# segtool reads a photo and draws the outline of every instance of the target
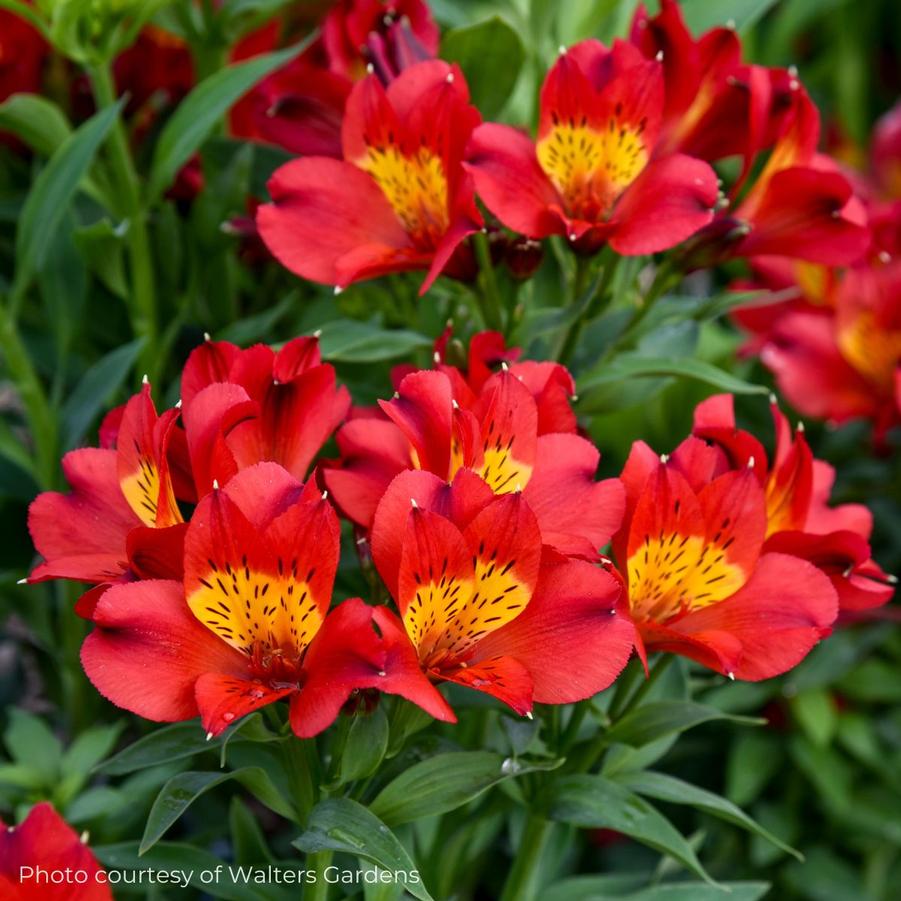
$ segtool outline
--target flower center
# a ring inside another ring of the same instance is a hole
[[[707,543],[699,536],[690,536],[673,532],[655,537],[646,536],[644,541],[628,560],[629,598],[631,610],[636,619],[663,622],[681,614],[714,604],[734,594],[746,581],[744,570],[725,561],[726,548]]]
[[[406,230],[417,244],[428,249],[434,249],[449,226],[448,204],[448,183],[440,157],[427,148],[421,148],[412,155],[405,155],[394,144],[385,147],[369,146],[366,156],[360,164],[375,180]]]

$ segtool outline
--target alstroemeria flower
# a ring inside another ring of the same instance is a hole
[[[0,896],[6,901],[113,901],[113,895],[105,879],[104,871],[87,845],[78,835],[46,801],[33,806],[23,822],[17,826],[7,826],[0,820]],[[52,884],[45,878],[39,879],[37,873],[38,867],[47,872],[62,872],[73,871],[85,874],[85,882],[77,882],[73,879],[61,884]]]
[[[534,703],[569,703],[589,697],[611,684],[629,658],[635,632],[627,617],[618,615],[619,584],[609,573],[586,562],[564,558],[542,546],[538,521],[520,492],[495,497],[482,480],[467,470],[461,470],[450,484],[428,472],[407,472],[396,478],[378,508],[373,529],[373,559],[400,611],[402,624],[385,608],[377,608],[375,618],[384,636],[407,637],[416,650],[412,679],[422,671],[435,681],[450,681],[492,694],[521,714],[529,713]]]
[[[339,0],[329,11],[322,25],[322,41],[331,71],[355,81],[365,76],[367,65],[372,65],[383,81],[387,83],[414,60],[436,56],[441,33],[425,0]]]
[[[617,40],[610,51],[596,40],[587,40],[563,52],[546,77],[541,93],[540,118],[536,143],[512,127],[488,123],[475,130],[467,154],[467,168],[473,173],[479,195],[505,226],[536,239],[556,233],[567,237],[578,251],[592,253],[605,243],[623,255],[654,253],[674,246],[711,221],[717,190],[716,175],[707,163],[681,154],[660,154],[658,147],[664,100],[663,74],[659,62],[645,60],[637,48]]]
[[[449,708],[428,680],[409,678],[410,648],[377,633],[373,626],[373,609],[355,597],[328,611],[341,542],[336,515],[311,484],[305,488],[276,463],[262,463],[241,472],[225,487],[206,496],[195,510],[185,538],[185,581],[146,581],[113,587],[100,598],[94,613],[95,628],[82,647],[82,663],[91,682],[114,704],[153,721],[181,721],[200,715],[204,729],[215,736],[237,719],[267,704],[289,697],[291,727],[299,737],[313,736],[329,726],[354,691],[373,689],[402,695],[441,719],[453,719]]]
[[[804,414],[838,423],[860,417],[874,420],[877,443],[899,418],[898,372],[901,367],[901,261],[848,270],[834,294],[836,308],[791,312],[778,319],[761,342],[760,359],[774,374],[782,392]]]
[[[342,458],[341,467],[323,470],[325,481],[342,511],[363,528],[369,528],[376,508],[389,483],[399,473],[409,469],[425,470],[449,482],[460,469],[472,470],[498,495],[521,491],[539,523],[542,541],[561,553],[594,559],[619,525],[623,509],[623,490],[616,479],[594,482],[600,454],[589,441],[571,432],[543,432],[537,399],[544,397],[550,370],[525,369],[535,379],[536,395],[530,389],[526,375],[519,377],[519,367],[528,364],[519,364],[490,376],[475,396],[461,378],[454,380],[444,371],[418,371],[403,378],[394,400],[380,403],[382,415],[353,418],[336,435]],[[546,420],[558,421],[560,416],[547,415]]]
[[[322,362],[317,337],[299,337],[288,342],[277,352],[262,344],[242,349],[228,342],[206,341],[192,352],[184,367],[181,384],[183,416],[187,425],[196,424],[194,445],[204,445],[215,454],[215,462],[201,474],[201,461],[195,458],[195,478],[201,491],[208,491],[214,477],[223,485],[236,471],[261,461],[277,462],[299,480],[305,479],[313,458],[348,412],[351,397],[345,387],[337,385],[334,367]],[[220,437],[214,441],[209,438],[208,429],[218,429]]]
[[[468,88],[459,68],[437,60],[412,65],[385,88],[374,74],[357,83],[347,101],[342,135],[344,161],[315,157],[298,158],[277,170],[268,184],[273,203],[261,205],[256,216],[262,240],[285,267],[306,279],[342,288],[351,283],[392,272],[429,270],[420,292],[424,293],[439,274],[464,274],[466,263],[457,252],[463,240],[482,226],[470,178],[461,167],[463,148],[481,116],[469,102]]]
[[[775,425],[776,445],[771,465],[761,443],[749,433],[736,427],[732,395],[718,395],[705,400],[695,410],[693,435],[722,448],[724,455],[717,467],[718,472],[752,467],[764,491],[766,519],[766,540],[763,550],[792,554],[814,563],[829,577],[837,593],[842,612],[873,608],[885,604],[893,595],[892,581],[871,558],[869,540],[872,529],[872,514],[863,504],[844,504],[830,508],[829,497],[836,473],[828,463],[814,458],[801,428],[793,433],[787,419],[774,402],[771,407]],[[681,459],[678,450],[672,459]]]
[[[736,208],[720,217],[711,227],[712,234],[727,227],[740,239],[728,249],[730,254],[743,256],[782,255],[832,265],[852,264],[863,255],[869,243],[865,211],[860,201],[854,197],[851,184],[832,160],[816,152],[820,129],[819,112],[800,83],[793,80],[790,111],[786,114],[781,132],[764,167]]]
[[[723,452],[697,439],[689,439],[669,458],[660,458],[645,443],[636,441],[621,476],[627,491],[627,517],[623,528],[614,540],[615,557],[626,582],[629,607],[645,649],[680,653],[728,676],[752,681],[773,677],[795,666],[819,640],[829,634],[838,611],[836,592],[827,577],[814,565],[798,557],[766,551],[764,544],[767,517],[764,491],[751,467],[718,474]]]
[[[116,447],[86,448],[71,451],[62,458],[63,472],[72,489],[71,493],[44,492],[29,507],[28,525],[36,550],[45,558],[29,575],[29,583],[53,579],[70,579],[99,585],[138,578],[180,578],[184,527],[174,491],[169,449],[176,431],[177,408],[157,416],[148,384],[124,406],[115,441]]]
[[[682,152],[711,162],[731,156],[741,156],[744,162],[743,177],[760,150],[773,144],[790,104],[790,85],[795,78],[789,71],[741,63],[741,41],[734,28],[716,27],[694,39],[686,26],[679,3],[674,0],[661,0],[659,13],[650,18],[643,4],[638,7],[632,25],[630,40],[651,60],[661,54],[665,84],[665,99],[660,145],[665,152]]]

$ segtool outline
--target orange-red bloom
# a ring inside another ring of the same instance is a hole
[[[459,68],[440,61],[420,62],[403,71],[386,89],[374,74],[357,83],[348,99],[342,132],[343,160],[314,157],[299,158],[278,169],[268,184],[273,202],[259,207],[257,221],[261,237],[277,258],[288,268],[306,279],[342,288],[356,281],[398,271],[428,270],[421,292],[427,290],[438,274],[463,275],[469,270],[460,242],[481,227],[481,218],[475,204],[471,180],[461,167],[463,148],[480,115],[469,103],[468,89]]]
[[[77,834],[55,811],[48,802],[36,804],[21,825],[7,827],[0,820],[0,896],[5,901],[113,901],[113,896],[106,882],[105,873],[90,850]],[[46,873],[71,870],[85,873],[85,881],[81,884],[73,879],[63,884],[52,884],[46,875],[42,881],[37,872],[40,867]]]
[[[393,477],[408,469],[425,470],[449,482],[460,469],[472,470],[498,496],[521,490],[539,524],[542,541],[562,553],[594,559],[620,524],[623,508],[622,487],[617,480],[593,481],[600,455],[591,443],[575,433],[575,419],[567,401],[573,387],[568,372],[556,363],[519,362],[485,378],[477,356],[467,378],[456,368],[440,365],[438,371],[417,371],[404,376],[393,400],[379,403],[382,411],[351,418],[336,435],[342,458],[340,467],[323,470],[324,479],[342,512],[368,530],[376,508]]]
[[[204,728],[214,736],[245,714],[280,699],[290,698],[290,723],[297,736],[308,737],[327,728],[354,691],[375,689],[402,695],[441,719],[453,718],[445,702],[425,678],[409,678],[410,647],[379,634],[373,627],[374,610],[359,599],[350,599],[328,612],[338,559],[340,535],[336,514],[311,482],[306,488],[275,463],[262,463],[240,472],[227,487],[207,495],[196,508],[185,538],[185,582],[152,580],[113,587],[99,599],[94,614],[95,629],[82,646],[82,660],[86,673],[98,690],[115,704],[154,721],[180,721],[200,715]]]
[[[723,464],[722,451],[694,438],[684,441],[670,458],[658,457],[643,441],[635,443],[622,475],[627,494],[626,524],[614,540],[615,557],[625,580],[629,606],[645,649],[677,652],[731,677],[754,681],[775,676],[795,666],[820,639],[829,634],[838,610],[836,592],[828,578],[814,565],[796,556],[768,551],[764,544],[767,524],[765,494],[751,467],[731,471]]]
[[[264,460],[282,464],[298,480],[305,478],[314,457],[347,412],[350,398],[345,388],[336,386],[334,368],[321,362],[316,338],[299,338],[287,343],[278,353],[260,344],[244,351],[226,342],[207,341],[193,352],[183,371],[181,405],[158,416],[147,385],[123,407],[107,417],[101,430],[103,447],[74,450],[63,458],[63,470],[73,490],[68,494],[44,492],[30,505],[29,526],[36,549],[45,559],[32,573],[29,581],[62,578],[94,583],[102,589],[88,594],[77,609],[90,617],[97,596],[109,583],[139,579],[181,579],[184,529],[182,506],[195,504],[211,490],[215,480],[223,486],[239,471]]]
[[[684,155],[661,152],[659,143],[664,101],[664,81],[660,62],[645,60],[638,49],[619,40],[609,50],[595,40],[587,40],[563,52],[546,77],[541,93],[541,111],[536,143],[512,127],[488,123],[475,130],[467,155],[467,168],[473,173],[479,195],[505,226],[536,239],[556,233],[567,237],[578,251],[592,253],[607,242],[616,252],[627,255],[651,253],[672,247],[711,221],[717,190],[716,175],[707,163]]]
[[[529,713],[534,703],[569,703],[589,697],[608,686],[626,663],[633,645],[634,627],[617,609],[620,589],[612,575],[584,561],[569,560],[542,545],[538,521],[520,491],[497,496],[473,473],[463,468],[449,483],[428,472],[405,472],[396,478],[379,505],[372,534],[373,559],[400,611],[402,624],[385,608],[377,608],[375,616],[383,635],[408,639],[416,650],[409,676],[414,679],[422,671],[434,680],[455,682],[495,696],[521,714]]]
[[[869,540],[872,529],[872,513],[862,504],[846,504],[830,508],[829,497],[836,473],[827,462],[814,458],[801,429],[793,433],[785,416],[774,402],[772,406],[776,437],[776,445],[771,464],[761,443],[747,432],[736,427],[731,395],[719,395],[708,399],[696,408],[694,420],[694,434],[708,442],[715,443],[725,455],[718,465],[722,470],[752,468],[764,491],[766,522],[764,550],[791,554],[814,563],[829,577],[837,593],[842,612],[869,609],[887,603],[894,591],[891,580],[871,558]]]

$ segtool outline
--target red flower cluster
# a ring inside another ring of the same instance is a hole
[[[341,458],[309,472],[320,449],[349,412],[349,397],[320,356],[316,338],[296,338],[279,351],[207,341],[192,353],[182,373],[180,405],[157,415],[148,386],[104,420],[100,448],[73,451],[63,460],[71,494],[44,493],[32,503],[29,526],[43,559],[29,579],[67,578],[95,584],[76,608],[96,626],[83,645],[82,664],[96,688],[116,704],[155,721],[177,721],[198,716],[212,736],[263,704],[289,698],[291,726],[300,737],[321,732],[353,698],[388,693],[408,699],[439,719],[454,721],[453,712],[435,686],[444,680],[489,693],[524,715],[537,703],[569,703],[589,697],[611,684],[636,646],[677,651],[727,674],[762,679],[793,667],[831,627],[838,613],[884,604],[892,589],[868,552],[869,514],[859,507],[826,508],[832,475],[776,410],[777,446],[772,467],[757,439],[735,427],[729,397],[714,398],[698,407],[695,432],[665,461],[637,442],[621,478],[595,482],[599,453],[575,428],[570,374],[559,364],[524,361],[493,332],[474,336],[466,370],[441,363],[448,334],[437,345],[435,370],[397,370],[398,392],[376,410],[356,409],[336,434]],[[332,605],[341,529],[330,499],[356,526],[363,557],[372,559],[397,612],[354,598]],[[612,538],[618,570],[600,552]]]
[[[868,173],[849,173],[865,206],[868,225],[868,245],[853,261],[834,257],[817,265],[769,256],[752,257],[753,278],[739,287],[764,287],[794,295],[775,307],[742,309],[737,314],[738,323],[752,334],[745,352],[758,354],[792,404],[804,414],[840,423],[857,417],[872,420],[877,444],[882,444],[886,432],[901,420],[901,256],[901,185],[896,174],[901,168],[901,103],[876,125]],[[839,268],[842,262],[853,263],[848,268]]]

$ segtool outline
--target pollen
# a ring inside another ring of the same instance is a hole
[[[442,159],[429,148],[423,147],[411,154],[405,154],[394,143],[382,147],[370,146],[365,157],[358,164],[374,178],[397,216],[416,244],[426,249],[434,249],[449,226],[448,200],[448,184]]]

